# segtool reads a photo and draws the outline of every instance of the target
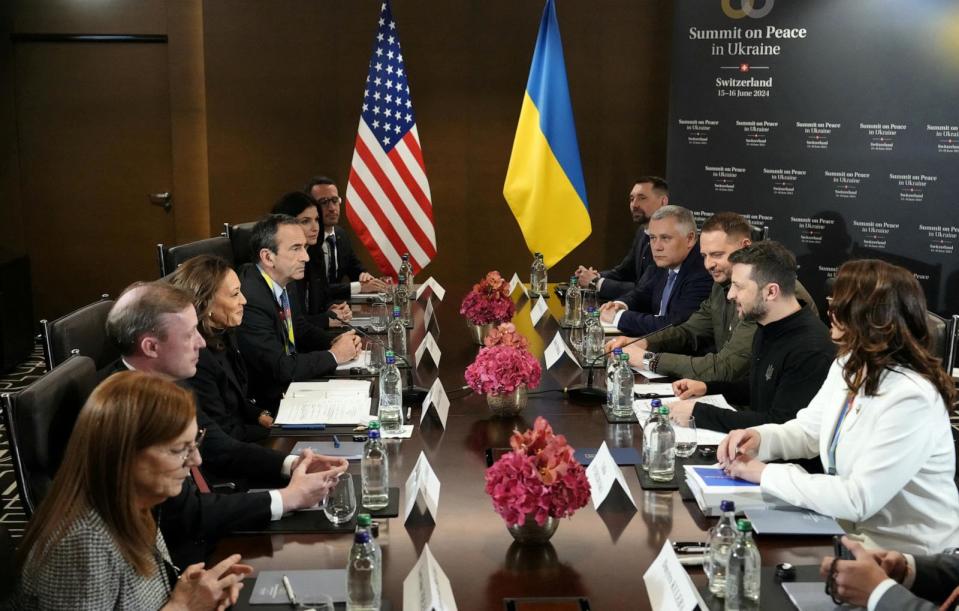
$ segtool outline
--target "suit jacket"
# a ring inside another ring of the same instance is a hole
[[[915,556],[916,570],[915,580],[911,591],[900,585],[892,586],[879,600],[876,607],[877,611],[937,611],[940,604],[944,602],[959,584],[959,557],[949,554],[939,554],[926,556]],[[955,604],[951,608],[956,609]]]
[[[681,265],[676,278],[664,316],[658,315],[663,294],[668,277],[668,270],[654,265],[646,270],[634,289],[620,299],[629,309],[621,315],[618,324],[619,331],[629,336],[643,336],[671,324],[678,325],[686,321],[709,295],[712,289],[713,279],[705,269],[698,245],[695,245]]]
[[[649,267],[656,267],[650,252],[650,244],[645,225],[640,225],[632,242],[629,250],[621,262],[612,269],[600,272],[603,281],[599,290],[599,297],[606,300],[614,300],[626,294],[634,289],[638,281]]]
[[[322,275],[327,303],[349,299],[351,293],[350,281],[357,281],[360,275],[365,269],[352,248],[351,243],[344,230],[338,226],[334,226],[336,250],[337,269],[339,276],[336,280],[342,280],[344,274],[349,280],[344,282],[329,283],[326,277],[326,264],[323,256],[321,241],[307,251],[314,264],[315,274]],[[321,232],[320,240],[325,239]]]
[[[272,291],[255,265],[247,264],[240,268],[241,289],[247,301],[241,326],[237,330],[238,346],[249,371],[249,391],[259,407],[276,413],[281,396],[291,382],[313,379],[332,373],[337,365],[335,359],[328,349],[331,344],[332,335],[308,321],[302,314],[302,300],[294,282],[287,286],[291,306],[296,353],[287,354],[285,348],[286,329],[279,316],[277,303]]]
[[[229,330],[221,336],[225,344],[223,350],[215,350],[208,345],[200,351],[196,375],[185,381],[193,390],[206,416],[212,419],[228,434],[241,441],[259,441],[269,436],[269,430],[258,423],[258,417],[262,410],[248,397],[247,376],[246,366],[237,348],[233,331]]]

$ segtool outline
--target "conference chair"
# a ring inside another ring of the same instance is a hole
[[[947,339],[948,345],[944,365],[951,376],[953,371],[957,366],[957,356],[959,356],[959,315],[953,315],[950,322],[950,326]]]
[[[927,321],[932,342],[931,349],[932,354],[941,360],[943,366],[951,376],[950,352],[954,351],[954,346],[950,346],[954,339],[953,320],[947,320],[940,316],[932,312],[927,312]]]
[[[9,530],[4,525],[0,525],[0,608],[6,608],[5,605],[14,593],[18,577],[18,572],[16,560],[16,546]]]
[[[232,265],[234,261],[233,250],[230,240],[227,236],[222,235],[174,246],[168,248],[162,243],[157,244],[157,253],[160,279],[175,271],[178,266],[193,257],[204,254],[216,255],[225,259]]]
[[[245,263],[251,262],[253,258],[250,249],[250,242],[252,235],[252,230],[256,223],[255,221],[231,225],[226,222],[227,234],[232,245],[233,253],[233,263],[237,267]]]
[[[759,227],[751,226],[750,238],[753,243],[766,240],[769,238],[769,227],[765,226]]]
[[[74,355],[19,392],[2,394],[4,419],[21,502],[27,518],[31,517],[49,490],[54,476],[63,458],[63,454],[79,412],[97,383],[96,367],[92,358]]]
[[[78,354],[92,358],[97,368],[102,368],[119,357],[119,349],[106,337],[105,326],[108,313],[115,302],[105,293],[100,300],[82,307],[52,321],[40,320],[42,344],[44,357],[48,372],[74,354]]]

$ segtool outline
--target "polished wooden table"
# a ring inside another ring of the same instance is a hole
[[[639,425],[608,424],[601,407],[573,404],[560,391],[533,395],[520,418],[492,419],[484,397],[462,392],[464,370],[478,352],[457,310],[469,284],[449,285],[444,303],[433,301],[441,331],[436,339],[443,352],[438,374],[453,402],[445,431],[429,418],[408,441],[387,441],[392,485],[402,488],[420,452],[424,451],[442,484],[435,524],[417,514],[405,524],[402,517],[382,522],[379,540],[384,554],[383,596],[397,609],[402,608],[402,583],[427,543],[451,582],[457,605],[461,611],[502,609],[504,597],[587,596],[593,610],[650,609],[642,576],[667,540],[703,540],[710,523],[693,503],[683,501],[677,492],[644,492],[632,467],[622,467],[638,509],[614,497],[597,511],[591,503],[561,524],[549,545],[529,548],[514,543],[484,490],[485,448],[507,446],[512,430],[529,428],[537,416],[546,416],[556,432],[564,434],[573,447],[597,447],[605,440],[609,446],[642,446]],[[217,547],[217,559],[238,551],[257,570],[345,568],[352,537],[348,535],[293,535],[231,536]],[[788,561],[796,565],[817,564],[830,550],[828,538],[757,537],[764,566]],[[519,297],[514,323],[530,340],[532,351],[539,356],[555,333],[563,311],[561,301],[553,294],[548,301],[551,313],[534,328],[530,318],[530,299]],[[583,372],[566,363],[558,363],[555,371],[544,371],[539,390],[560,389],[583,378]],[[414,303],[415,326],[410,336],[413,348],[423,339],[423,303]],[[438,372],[426,363],[416,371],[421,385],[428,387]],[[272,439],[271,444],[284,451],[305,437]],[[702,570],[693,568],[694,580],[702,583]],[[420,408],[413,406],[413,420],[418,423]],[[313,439],[329,439],[320,433]]]

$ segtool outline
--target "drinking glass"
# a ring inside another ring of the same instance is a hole
[[[335,486],[330,489],[322,505],[323,511],[326,517],[332,524],[337,525],[350,521],[357,512],[357,503],[352,475],[348,473],[341,473],[338,477]]]
[[[371,338],[367,340],[365,348],[368,356],[367,368],[372,374],[378,374],[385,364],[385,347],[382,341]]]
[[[590,307],[598,309],[598,297],[597,290],[592,288],[582,289],[582,311],[585,319],[586,314],[588,314]]]
[[[697,431],[694,417],[690,416],[688,423],[684,426],[675,426],[676,442],[675,455],[684,458],[690,456],[697,450]]]
[[[381,333],[385,331],[388,325],[388,310],[386,302],[386,296],[381,294],[374,300],[371,305],[370,326],[375,333]]]
[[[568,336],[570,345],[576,352],[581,353],[583,349],[584,339],[584,329],[583,326],[569,328],[569,336]]]

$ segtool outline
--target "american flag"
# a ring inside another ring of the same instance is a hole
[[[415,121],[407,76],[399,39],[389,1],[382,4],[366,85],[346,196],[348,219],[382,271],[396,274],[400,266],[402,254],[408,252],[415,271],[423,269],[437,253],[430,191]]]

